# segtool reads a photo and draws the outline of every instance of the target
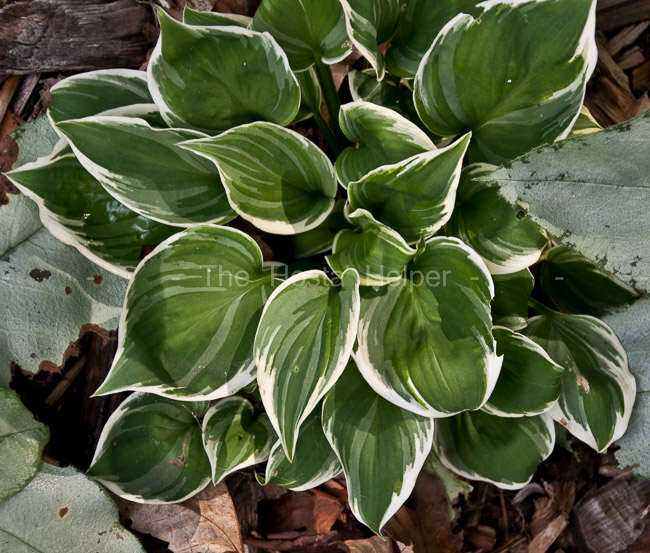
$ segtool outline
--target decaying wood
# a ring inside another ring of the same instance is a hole
[[[650,21],[644,21],[637,24],[625,27],[607,42],[606,47],[611,56],[615,57],[627,47],[633,44],[650,25]]]
[[[645,61],[645,57],[642,49],[640,46],[636,45],[622,53],[618,59],[617,57],[617,62],[621,69],[625,70],[629,70],[634,68],[641,64]]]
[[[626,91],[630,92],[630,84],[628,76],[625,73],[614,60],[607,48],[605,42],[598,37],[598,68],[622,89]]]
[[[5,80],[0,89],[0,123],[1,123],[17,89],[21,81],[21,77],[17,75],[12,75]]]
[[[642,92],[650,90],[650,60],[637,67],[632,70],[632,82],[634,90]]]
[[[3,5],[0,1],[0,74],[27,74],[37,72],[84,70],[117,67],[139,67],[152,43],[144,36],[143,29],[154,24],[153,11],[149,5],[132,0],[10,0]]]
[[[625,26],[649,19],[650,19],[650,3],[646,0],[599,0],[597,8],[597,26],[600,30],[605,31],[615,30]]]

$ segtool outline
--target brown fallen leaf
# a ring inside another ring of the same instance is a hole
[[[413,548],[389,539],[383,539],[377,536],[361,540],[349,540],[335,544],[348,553],[413,553]]]

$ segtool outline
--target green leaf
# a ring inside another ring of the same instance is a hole
[[[101,183],[110,194],[130,209],[148,218],[175,226],[188,226],[196,223],[209,222],[223,223],[232,219],[236,216],[229,205],[217,171],[212,164],[192,153],[178,147],[177,143],[188,139],[206,136],[199,132],[177,129],[155,129],[142,119],[113,116],[96,116],[78,120],[66,121],[58,124],[58,128],[68,139],[77,158],[86,170]]]
[[[594,32],[596,2],[592,0],[531,0],[514,3],[490,2],[478,19],[461,13],[445,25],[424,57],[416,75],[414,84],[416,109],[426,126],[440,136],[452,136],[470,130],[474,133],[468,156],[472,162],[483,161],[500,164],[527,152],[534,147],[553,141],[568,134],[582,106],[586,83],[596,63],[597,55]]]
[[[45,463],[32,481],[21,492],[0,505],[0,550],[13,553],[32,553],[36,552],[59,553],[69,553],[76,551],[103,553],[146,553],[138,539],[121,525],[116,507],[104,490],[73,467],[60,468]]]
[[[455,472],[469,479],[490,482],[502,489],[520,489],[530,481],[537,466],[551,454],[555,439],[555,430],[553,422],[548,415],[514,418],[504,418],[481,411],[459,413],[455,416],[436,420],[434,443],[434,448],[443,464]]]
[[[337,186],[333,167],[323,151],[310,141],[298,133],[271,123],[259,122],[234,128],[216,137],[195,140],[183,143],[181,147],[213,161],[220,170],[229,200],[235,211],[262,230],[276,234],[293,234],[306,231],[316,227],[325,220],[334,207]]]
[[[362,290],[361,316],[358,333],[358,349],[355,358],[360,371],[375,391],[398,406],[426,416],[444,416],[469,409],[478,409],[486,402],[498,378],[502,360],[495,353],[496,345],[491,334],[490,301],[494,293],[493,285],[486,267],[476,253],[455,238],[436,237],[429,240],[424,251],[418,254],[401,281],[379,288]]]
[[[346,269],[353,268],[360,274],[360,284],[364,286],[381,286],[402,279],[406,267],[416,254],[416,250],[410,247],[399,234],[387,226],[376,221],[368,211],[362,209],[358,209],[347,216],[350,221],[358,227],[354,230],[344,229],[337,234],[333,246],[333,253],[325,258],[334,272],[341,276]]]
[[[120,497],[142,503],[176,503],[187,499],[202,490],[210,481],[210,462],[202,444],[202,430],[198,419],[208,410],[208,402],[181,402],[151,394],[135,393],[128,397],[109,418],[101,434],[93,460],[87,474],[97,480]]]
[[[528,316],[528,299],[533,290],[535,281],[529,269],[524,270],[514,273],[499,275],[492,275],[495,288],[495,293],[491,308],[493,324],[504,326],[514,330],[519,330],[527,326]]]
[[[523,333],[542,346],[553,360],[565,368],[562,378],[562,391],[558,402],[550,412],[551,416],[575,436],[597,451],[603,451],[623,434],[626,430],[634,402],[636,389],[635,380],[629,370],[626,352],[611,328],[601,321],[591,316],[575,315],[566,315],[543,309],[544,315],[532,318]]]
[[[377,78],[380,82],[384,78],[385,70],[385,62],[379,46],[390,39],[394,33],[399,15],[399,0],[340,0],[345,16],[345,21],[348,35],[353,43],[376,72]]]
[[[349,185],[348,192],[351,211],[361,208],[369,211],[379,221],[392,228],[404,237],[407,242],[413,243],[423,236],[428,237],[435,233],[448,221],[451,216],[460,175],[462,159],[470,141],[470,135],[466,135],[448,147],[415,155],[395,164],[382,166]]]
[[[436,453],[432,450],[428,456],[425,465],[425,469],[434,477],[439,479],[443,484],[449,505],[450,516],[456,516],[451,505],[461,494],[466,496],[471,492],[472,488],[466,481],[461,479],[457,474],[446,467],[439,459]]]
[[[266,413],[255,417],[253,405],[246,399],[236,396],[221,400],[209,409],[204,418],[202,426],[202,437],[204,446],[209,458],[212,471],[212,481],[216,484],[232,472],[247,467],[266,461],[272,446],[277,438]]]
[[[318,226],[308,231],[291,236],[294,256],[297,259],[305,258],[331,250],[336,235],[339,231],[349,227],[350,225],[344,215],[345,200],[341,199],[336,202],[332,211],[325,220]]]
[[[525,336],[506,328],[493,328],[493,335],[497,343],[497,355],[503,356],[502,369],[493,392],[483,409],[491,414],[507,417],[516,417],[526,415],[535,415],[547,412],[558,400],[561,389],[561,379],[564,369],[552,360],[543,348]]]
[[[290,0],[264,0],[255,14],[252,25],[256,31],[266,31],[270,33],[285,52],[294,71],[302,71],[312,66],[315,61],[331,64],[341,61],[351,53],[351,47],[348,40],[343,12],[340,3],[336,0],[302,0],[298,2]]]
[[[238,14],[201,11],[194,10],[185,5],[183,12],[183,23],[188,25],[205,26],[233,26],[245,28],[249,27],[252,20],[250,17]]]
[[[393,164],[420,153],[437,149],[429,137],[414,124],[394,111],[370,102],[359,101],[343,105],[338,116],[341,129],[348,139],[357,143],[355,147],[346,148],[336,159],[336,171],[339,182],[347,188],[350,182],[359,180],[369,172],[383,165]]]
[[[376,394],[364,380],[354,365],[350,365],[326,397],[323,406],[323,427],[327,438],[338,456],[343,467],[347,483],[350,507],[354,516],[379,535],[382,527],[407,499],[413,489],[417,477],[431,449],[433,434],[433,420],[399,408]]]
[[[146,72],[128,69],[110,69],[93,71],[71,76],[55,84],[51,90],[51,102],[47,113],[54,124],[67,120],[84,118],[98,114],[105,111],[126,106],[146,104],[152,104],[153,100],[148,89]]]
[[[457,203],[447,227],[448,233],[461,239],[471,247],[483,258],[492,274],[506,274],[518,272],[536,263],[548,243],[548,239],[543,229],[530,219],[524,218],[500,196],[498,187],[486,183],[480,178],[488,176],[496,167],[484,164],[473,164],[463,169],[456,197]]]
[[[49,430],[46,426],[35,420],[33,416],[12,391],[0,389],[0,462],[3,472],[3,477],[0,483],[0,503],[22,490],[32,479],[39,469],[43,449],[49,440],[50,435]]]
[[[483,9],[476,7],[480,0],[451,0],[431,2],[430,0],[404,0],[395,36],[391,40],[391,47],[386,54],[386,62],[388,70],[394,75],[410,79],[414,78],[423,57],[442,28],[454,17],[460,13],[469,14],[477,18],[481,13]]]
[[[301,102],[299,111],[292,124],[305,120],[315,114],[320,114],[322,99],[322,90],[319,83],[316,72],[314,68],[309,69],[296,74],[300,87],[301,95]]]
[[[264,304],[278,282],[270,271],[262,270],[262,254],[256,243],[242,232],[232,228],[213,226],[199,226],[176,235],[165,241],[138,266],[130,284],[120,325],[118,348],[110,373],[96,394],[100,395],[127,390],[138,390],[185,399],[218,399],[232,394],[255,380],[253,353],[254,336]]]
[[[271,451],[267,466],[264,480],[258,476],[258,480],[264,485],[271,484],[278,485],[296,491],[302,491],[316,487],[341,473],[343,469],[332,447],[324,434],[321,419],[322,409],[318,405],[305,420],[301,426],[296,446],[294,458],[292,462],[287,459],[281,441],[276,442]]]
[[[255,339],[255,360],[257,367],[257,380],[265,409],[282,443],[288,459],[293,460],[300,427],[319,402],[340,376],[348,363],[355,339],[360,307],[358,273],[354,270],[345,271],[341,277],[341,285],[338,289],[322,271],[312,270],[292,276],[275,289],[264,308]]]
[[[622,308],[632,303],[640,297],[639,293],[632,287],[625,284],[609,273],[603,270],[595,263],[576,252],[565,246],[557,246],[549,251],[540,269],[540,283],[543,291],[560,310],[570,313],[601,316],[611,311]]]
[[[171,126],[189,127],[213,133],[225,131],[231,127],[260,120],[266,120],[282,125],[290,124],[299,110],[300,90],[296,78],[290,69],[286,55],[270,35],[232,26],[196,26],[179,23],[160,9],[159,14],[161,34],[148,65],[149,88],[156,103]]]

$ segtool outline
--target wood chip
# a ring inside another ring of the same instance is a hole
[[[21,81],[22,77],[19,75],[10,75],[4,82],[0,91],[0,122],[2,122],[15,93]]]
[[[545,553],[554,543],[567,526],[569,519],[566,514],[561,514],[556,517],[538,534],[533,538],[528,547],[528,553]]]
[[[637,101],[634,95],[630,92],[622,90],[619,86],[615,85],[608,77],[598,77],[596,84],[592,88],[585,102],[588,108],[599,124],[605,127],[624,121],[630,118],[636,106]]]
[[[597,28],[603,31],[609,31],[618,29],[627,25],[633,24],[650,19],[650,2],[643,0],[599,0],[597,7]]]
[[[633,89],[636,91],[642,92],[650,90],[650,60],[649,60],[632,70],[632,81]]]
[[[645,57],[643,51],[641,47],[637,45],[625,51],[621,56],[616,59],[616,61],[620,68],[624,70],[629,70],[634,68],[641,64],[645,61]]]
[[[644,21],[637,24],[630,25],[624,28],[620,31],[606,43],[607,50],[612,57],[616,57],[623,50],[634,43],[650,25],[650,21]]]
[[[607,49],[603,39],[598,39],[598,68],[615,83],[624,90],[630,92],[630,85],[628,76],[625,73],[616,63]]]

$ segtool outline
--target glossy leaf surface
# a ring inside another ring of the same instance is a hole
[[[191,9],[186,5],[183,11],[183,23],[188,25],[205,26],[235,26],[245,28],[249,27],[252,20],[249,16],[232,13],[225,13],[206,11],[199,11]]]

